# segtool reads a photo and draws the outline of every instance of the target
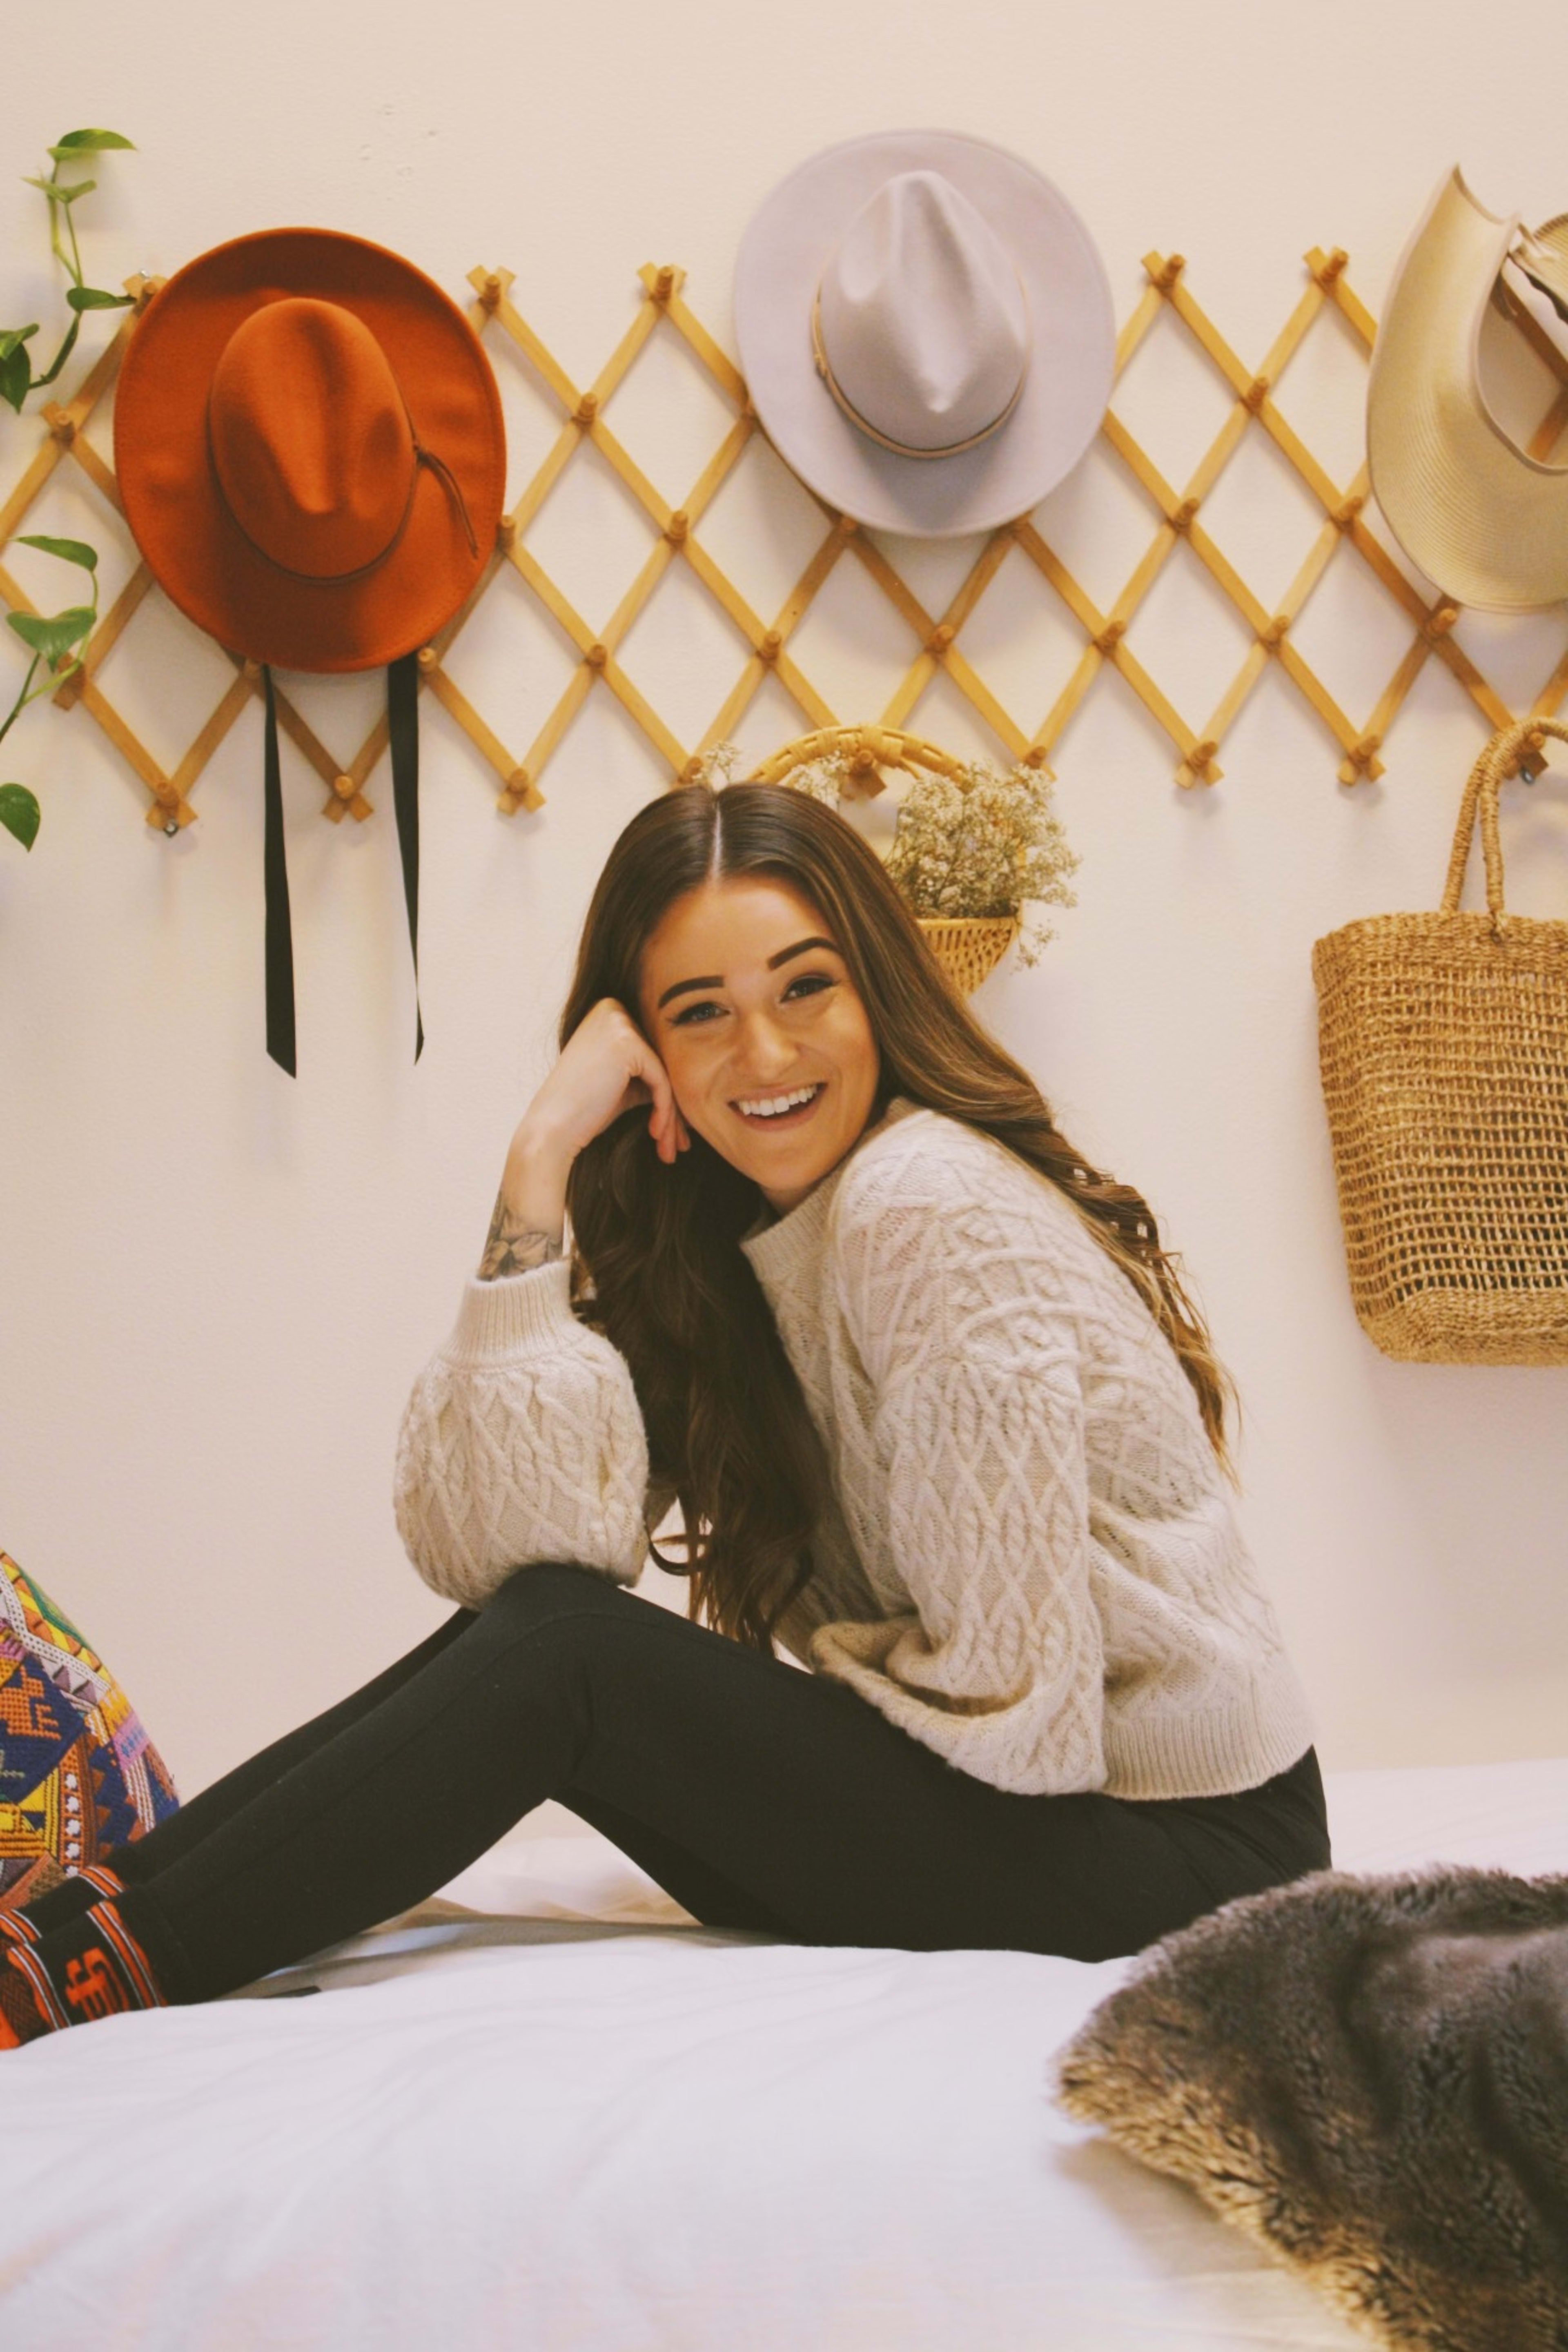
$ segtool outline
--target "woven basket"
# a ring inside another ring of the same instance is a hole
[[[879,771],[887,766],[911,772],[917,767],[955,776],[961,772],[960,761],[933,744],[899,730],[879,725],[830,726],[790,741],[758,765],[754,773],[757,782],[785,783],[801,766],[837,755],[847,755],[852,775],[862,780],[861,791],[880,789]],[[938,960],[961,993],[971,993],[998,963],[1019,932],[1019,917],[1016,909],[1001,917],[955,918],[916,917]]]
[[[1020,919],[1015,914],[1006,917],[962,919],[917,918],[937,958],[961,993],[972,993],[1001,960],[1017,934]]]
[[[1568,923],[1505,915],[1498,805],[1502,773],[1547,733],[1568,741],[1568,725],[1539,718],[1503,728],[1482,751],[1465,788],[1440,912],[1385,914],[1352,922],[1313,943],[1321,1074],[1354,1311],[1364,1330],[1384,1355],[1405,1361],[1549,1365],[1568,1362]],[[1458,910],[1479,805],[1489,912]]]

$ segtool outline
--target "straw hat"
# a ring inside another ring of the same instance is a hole
[[[246,236],[205,252],[172,276],[149,304],[130,343],[116,390],[115,468],[132,531],[156,580],[177,605],[227,648],[273,665],[310,671],[347,671],[385,664],[424,644],[464,602],[493,550],[504,494],[505,440],[499,391],[478,338],[460,310],[431,279],[395,253],[359,238],[322,229],[277,229]]]
[[[736,263],[735,328],[749,394],[770,440],[795,473],[834,508],[869,526],[935,539],[986,530],[1029,511],[1082,457],[1104,415],[1115,371],[1115,334],[1110,281],[1086,226],[1060,192],[1032,165],[990,142],[953,131],[879,131],[828,149],[799,166],[771,192],[745,230]]]
[[[1457,603],[1496,612],[1532,609],[1568,598],[1568,463],[1532,458],[1509,434],[1488,404],[1477,373],[1480,331],[1488,301],[1522,307],[1534,294],[1568,319],[1568,215],[1551,221],[1533,236],[1521,229],[1520,215],[1494,216],[1479,205],[1456,166],[1435,191],[1398,263],[1374,343],[1368,386],[1368,461],[1373,492],[1395,538],[1422,572]]]

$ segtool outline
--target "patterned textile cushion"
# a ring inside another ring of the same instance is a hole
[[[28,1900],[70,1874],[142,1835],[179,1807],[172,1778],[121,1688],[67,1618],[6,1553],[0,1549],[0,1907]]]

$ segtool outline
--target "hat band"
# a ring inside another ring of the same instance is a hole
[[[366,577],[383,564],[402,538],[412,511],[420,466],[427,466],[441,482],[460,520],[471,555],[478,557],[479,546],[471,518],[460,484],[449,465],[420,442],[405,402],[415,462],[404,507],[388,539],[374,556],[353,570],[329,574],[301,572],[282,562],[251,536],[227,499],[212,448],[210,407],[206,416],[209,463],[224,508],[247,541],[269,565],[288,577],[333,587],[349,584]]]
[[[820,288],[813,299],[810,325],[816,368],[836,403],[857,428],[894,454],[916,459],[936,459],[951,457],[977,446],[996,433],[1011,415],[1020,398],[1027,374],[1027,361],[1008,401],[994,419],[975,434],[953,443],[934,447],[917,447],[896,440],[878,429],[852,404],[834,375],[821,338],[819,316]]]

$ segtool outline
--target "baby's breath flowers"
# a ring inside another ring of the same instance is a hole
[[[1043,771],[1021,763],[1004,772],[984,761],[963,762],[953,777],[920,767],[912,768],[885,862],[890,877],[917,917],[949,919],[1018,916],[1020,960],[1030,966],[1056,933],[1049,925],[1022,911],[1027,903],[1078,904],[1066,878],[1079,866],[1055,810],[1052,782]],[[848,750],[792,769],[784,782],[837,808],[850,772]],[[698,761],[700,779],[716,791],[731,781],[739,749],[725,741]]]
[[[1026,902],[1078,903],[1066,877],[1082,862],[1069,845],[1055,809],[1052,784],[1043,772],[1021,763],[1003,773],[984,761],[963,762],[956,778],[917,768],[902,802],[886,865],[917,915],[954,918],[1020,915],[1019,952],[1025,965],[1032,965],[1056,931],[1037,918],[1022,915]]]

